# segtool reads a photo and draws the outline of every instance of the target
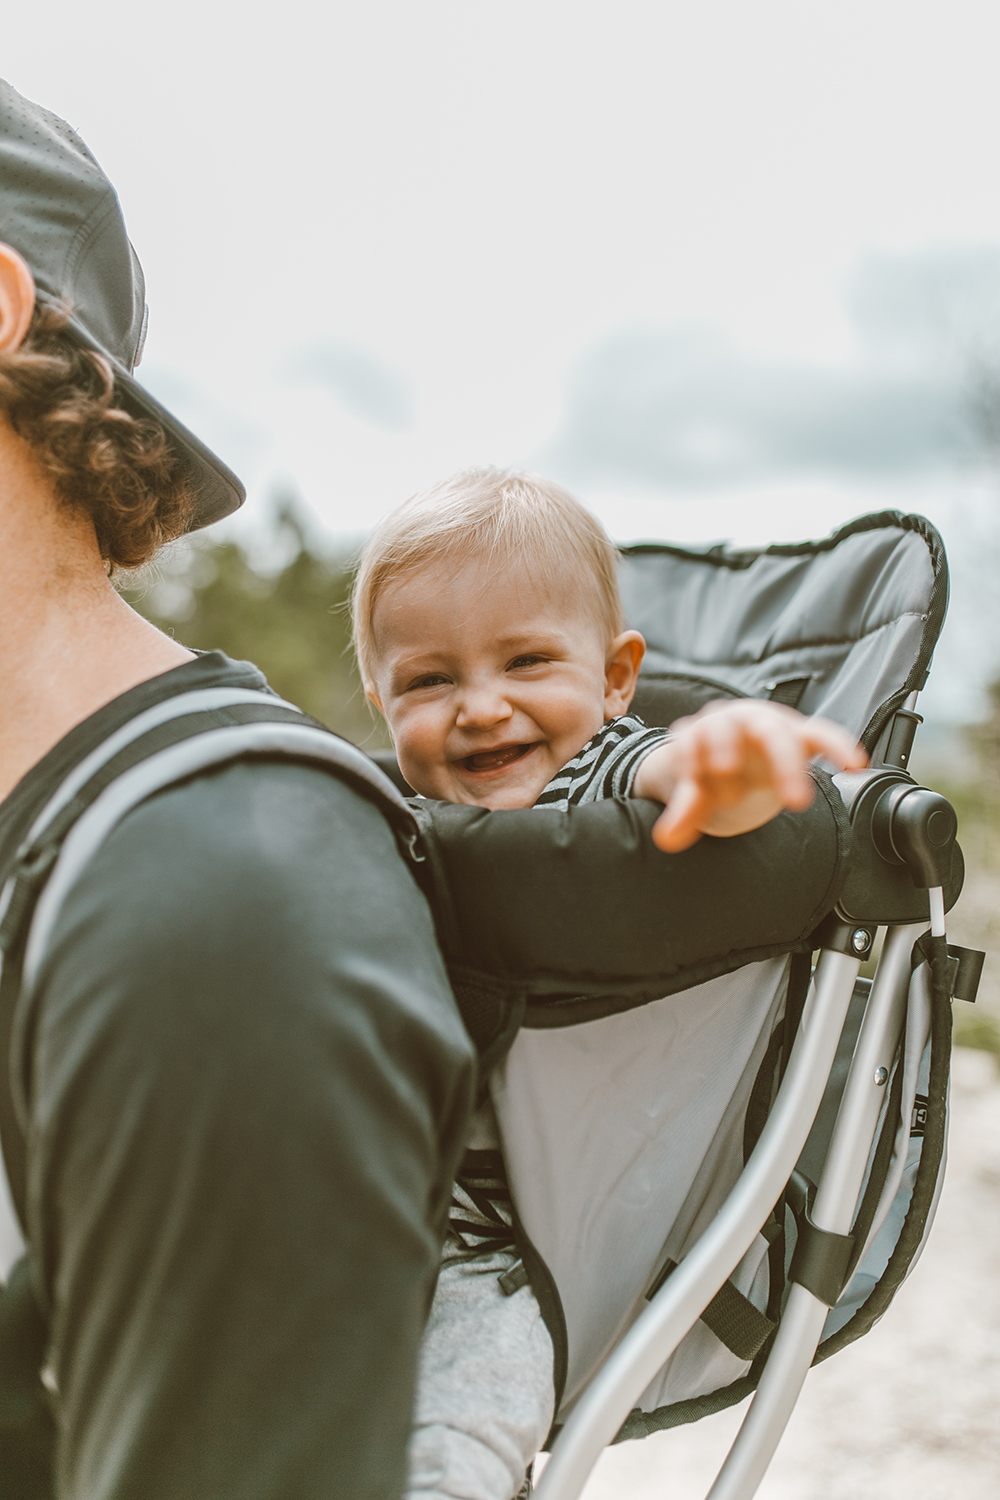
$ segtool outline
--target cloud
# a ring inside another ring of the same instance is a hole
[[[594,348],[579,364],[571,388],[566,423],[545,458],[574,480],[628,478],[656,485],[717,485],[798,473],[891,479],[962,464],[974,456],[983,428],[975,407],[985,371],[1000,368],[1000,249],[869,260],[857,275],[851,305],[859,336],[859,356],[850,364],[828,367],[767,362],[742,352],[722,335],[707,328],[625,329]]]
[[[958,364],[985,357],[995,359],[1000,351],[1000,247],[985,245],[926,250],[905,255],[871,254],[862,262],[854,278],[849,301],[850,313],[869,351],[874,355]]]
[[[247,484],[254,480],[264,460],[271,435],[264,424],[214,396],[171,365],[154,361],[144,361],[137,375],[144,386],[236,472]]]
[[[362,347],[336,340],[326,340],[298,348],[285,357],[279,367],[279,377],[290,384],[317,384],[332,390],[343,404],[363,421],[389,432],[404,432],[413,426],[413,396],[410,382]]]

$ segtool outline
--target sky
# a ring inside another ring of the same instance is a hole
[[[939,3],[620,0],[540,0],[258,4],[255,0],[173,0],[169,7],[49,0],[41,36],[34,7],[4,16],[4,73],[10,82],[75,125],[115,183],[147,280],[151,327],[140,377],[240,473],[249,489],[242,530],[264,534],[275,492],[295,490],[320,533],[355,538],[405,496],[461,467],[486,463],[531,467],[566,482],[618,538],[761,541],[816,536],[865,509],[920,509],[941,527],[953,559],[955,603],[928,703],[945,720],[979,713],[983,681],[1000,667],[1000,613],[991,579],[1000,557],[1000,488],[975,405],[1000,366],[1000,92],[995,85],[1000,9],[984,0]]]

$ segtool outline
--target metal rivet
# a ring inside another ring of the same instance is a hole
[[[888,1078],[888,1068],[881,1066],[874,1071],[873,1080],[876,1086],[880,1087],[884,1086]]]
[[[870,944],[870,934],[864,929],[858,928],[853,932],[851,942],[856,953],[861,954],[867,951]]]

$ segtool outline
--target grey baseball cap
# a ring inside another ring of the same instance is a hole
[[[116,193],[86,145],[64,121],[21,96],[13,87],[0,79],[0,240],[16,249],[33,272],[39,301],[64,304],[71,308],[68,329],[81,344],[106,356],[114,369],[117,400],[133,415],[152,418],[163,426],[172,449],[192,480],[197,498],[189,530],[204,527],[235,511],[245,499],[245,488],[230,469],[132,377],[145,339],[147,315],[143,271],[126,232]]]

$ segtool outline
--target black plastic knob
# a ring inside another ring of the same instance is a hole
[[[902,783],[892,787],[879,798],[872,815],[872,830],[876,846],[882,857],[891,863],[904,864],[909,868],[915,885],[919,888],[943,886],[951,873],[952,853],[958,830],[957,816],[951,804],[940,794],[925,788]]]

